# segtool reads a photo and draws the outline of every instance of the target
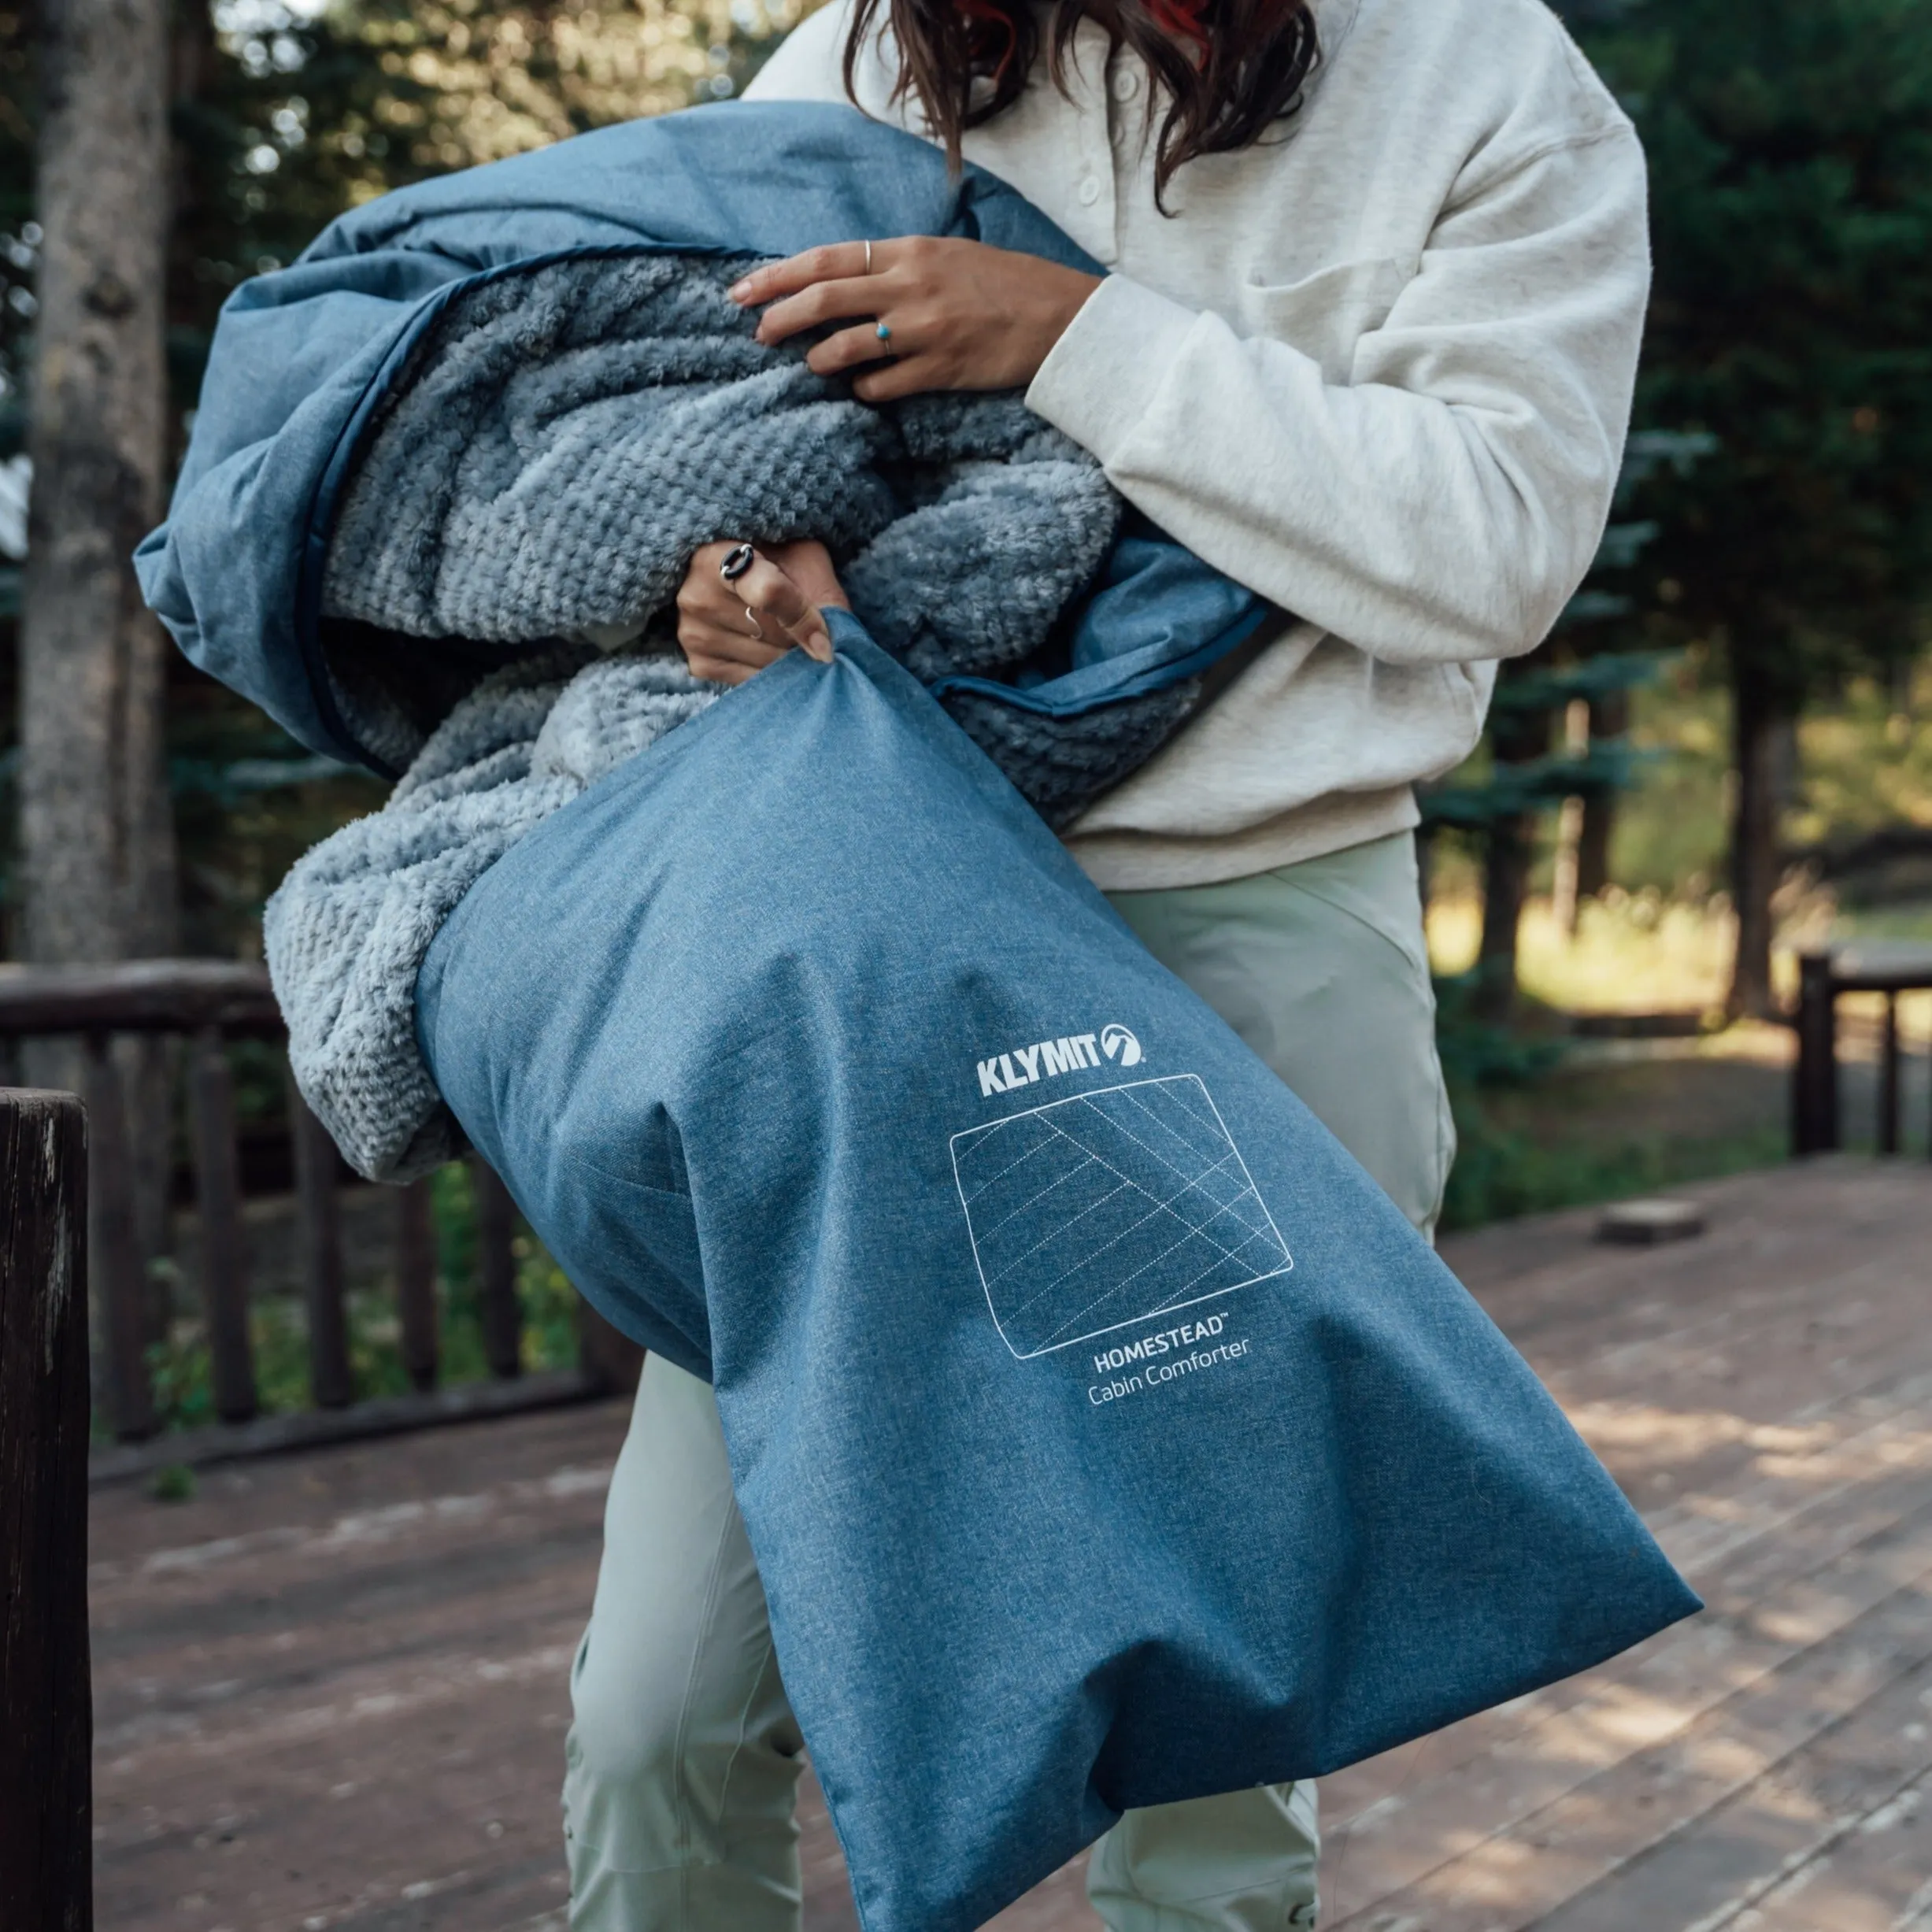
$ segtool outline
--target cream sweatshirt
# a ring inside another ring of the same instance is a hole
[[[1281,614],[1210,705],[1142,770],[1089,809],[1065,835],[1072,853],[1104,889],[1147,889],[1223,881],[1316,856],[1415,824],[1413,784],[1453,768],[1477,742],[1500,660],[1534,648],[1576,588],[1601,539],[1621,457],[1649,277],[1643,157],[1630,124],[1541,0],[1316,0],[1323,59],[1300,113],[1258,146],[1186,165],[1156,209],[1149,72],[1089,23],[1077,35],[1070,100],[1040,74],[1012,108],[966,138],[965,155],[1023,191],[1110,271],[1049,356],[1027,394],[1030,407],[1090,450],[1124,496],[1200,555],[1271,601]],[[752,97],[844,99],[839,68],[850,0],[834,0],[792,32],[746,91]],[[893,49],[883,38],[868,45],[857,91],[867,112],[925,132],[909,108],[890,104]]]

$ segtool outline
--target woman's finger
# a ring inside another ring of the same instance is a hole
[[[817,374],[831,375],[898,353],[897,338],[880,339],[873,324],[843,330],[815,345],[806,356],[807,365]]]
[[[775,637],[772,642],[762,642],[752,636],[740,611],[737,629],[707,618],[687,617],[679,624],[678,640],[694,675],[727,683],[739,683],[784,656],[791,646],[790,638]]]
[[[948,371],[938,357],[928,354],[890,361],[854,378],[852,392],[861,401],[869,404],[886,402],[951,386]]]
[[[830,661],[833,654],[828,631],[820,613],[804,590],[775,561],[761,553],[735,580],[726,582],[715,566],[735,546],[718,544],[699,551],[677,595],[679,644],[690,659],[695,650],[712,659],[744,665],[748,671],[762,668],[795,644],[821,661]]]
[[[676,597],[680,617],[710,624],[723,633],[742,635],[781,649],[787,640],[783,634],[787,627],[778,606],[790,611],[804,599],[801,593],[778,564],[759,554],[736,579],[726,581],[715,567],[703,570],[695,561]],[[734,546],[716,546],[722,555],[728,555]]]
[[[864,242],[818,246],[789,258],[754,268],[729,291],[730,298],[744,306],[757,305],[798,292],[816,283],[865,275],[868,271],[868,250]],[[870,265],[874,271],[883,265],[890,243],[877,243],[873,246]]]
[[[784,638],[798,643],[813,657],[828,662],[832,654],[826,627],[816,607],[790,576],[770,559],[760,555],[734,587],[742,594],[744,603],[758,618],[761,627],[769,632],[774,624]]]
[[[876,318],[893,298],[893,287],[881,273],[850,279],[838,279],[812,284],[798,294],[773,303],[761,318],[757,331],[758,342],[772,346],[808,329],[857,316]]]

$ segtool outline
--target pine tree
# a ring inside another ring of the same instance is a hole
[[[1639,0],[1586,40],[1635,116],[1649,157],[1656,274],[1638,407],[1641,425],[1708,434],[1712,452],[1690,471],[1660,470],[1638,494],[1659,534],[1643,557],[1641,595],[1652,637],[1719,645],[1732,690],[1737,785],[1731,842],[1739,933],[1731,1005],[1738,1012],[1767,1013],[1780,795],[1800,710],[1852,671],[1886,668],[1922,649],[1932,572],[1932,0]]]

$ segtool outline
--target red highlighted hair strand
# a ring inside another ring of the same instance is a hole
[[[884,28],[897,46],[899,65],[894,98],[913,101],[957,168],[964,131],[991,120],[1018,98],[1044,52],[1046,79],[1067,94],[1075,33],[1087,18],[1105,29],[1113,51],[1138,57],[1154,80],[1160,123],[1156,149],[1156,199],[1166,213],[1166,192],[1176,172],[1190,159],[1249,146],[1296,112],[1320,56],[1310,0],[857,0],[843,60],[846,89],[852,93],[860,54],[868,37]]]

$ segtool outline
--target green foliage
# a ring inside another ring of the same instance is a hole
[[[338,213],[415,180],[544,145],[613,122],[729,96],[740,87],[773,36],[797,17],[793,0],[213,0],[211,12],[183,20],[187,85],[175,103],[174,123],[187,187],[177,216],[171,303],[173,363],[182,403],[191,403],[217,309],[239,280],[289,261]]]
[[[1604,1143],[1580,1139],[1551,1142],[1523,1128],[1500,1125],[1486,1110],[1464,1104],[1456,1110],[1460,1145],[1439,1225],[1444,1233],[1471,1228],[1501,1220],[1626,1198],[1775,1164],[1788,1153],[1783,1128],[1777,1126],[1694,1142],[1653,1134]]]
[[[1560,1036],[1530,1034],[1487,1019],[1482,1012],[1479,976],[1474,971],[1434,980],[1438,1014],[1437,1040],[1438,1057],[1452,1096],[1530,1086],[1560,1065],[1567,1044]]]
[[[1640,426],[1703,434],[1711,452],[1694,466],[1660,465],[1635,492],[1659,530],[1643,559],[1641,605],[1654,635],[1726,640],[1790,701],[1864,663],[1899,658],[1919,647],[1932,573],[1932,0],[1649,0],[1586,40],[1637,119],[1650,161],[1656,284],[1637,409]]]
[[[477,1284],[476,1217],[468,1168],[453,1163],[432,1177],[431,1209],[438,1267],[439,1379],[447,1385],[487,1377]],[[527,1231],[513,1240],[523,1336],[523,1366],[527,1371],[570,1367],[577,1361],[577,1296],[561,1269]],[[261,1412],[269,1414],[299,1411],[310,1407],[306,1317],[299,1300],[285,1297],[257,1297],[250,1311],[250,1338]],[[346,1297],[352,1380],[356,1400],[405,1393],[412,1387],[402,1364],[394,1284],[386,1282],[354,1287]],[[208,1339],[202,1320],[191,1313],[147,1353],[158,1412],[168,1429],[194,1428],[215,1421]]]
[[[1573,1118],[1567,1132],[1553,1132],[1534,1115],[1549,1115],[1558,1082],[1578,1083],[1579,1073],[1569,1066],[1576,1044],[1566,1037],[1488,1022],[1480,1014],[1479,977],[1472,973],[1437,980],[1438,1049],[1456,1126],[1459,1148],[1447,1187],[1440,1225],[1446,1233],[1527,1214],[1614,1200],[1774,1163],[1786,1154],[1784,1123],[1781,1120],[1723,1132],[1592,1131],[1586,1115]]]
[[[196,1482],[193,1469],[183,1464],[168,1464],[156,1471],[150,1482],[150,1493],[154,1499],[162,1503],[180,1503],[191,1500],[195,1493]]]
[[[1425,824],[1485,831],[1499,821],[1559,805],[1566,798],[1619,792],[1631,787],[1649,755],[1619,739],[1597,739],[1579,755],[1556,754],[1530,760],[1493,762],[1486,775],[1472,782],[1432,787],[1421,800]]]

